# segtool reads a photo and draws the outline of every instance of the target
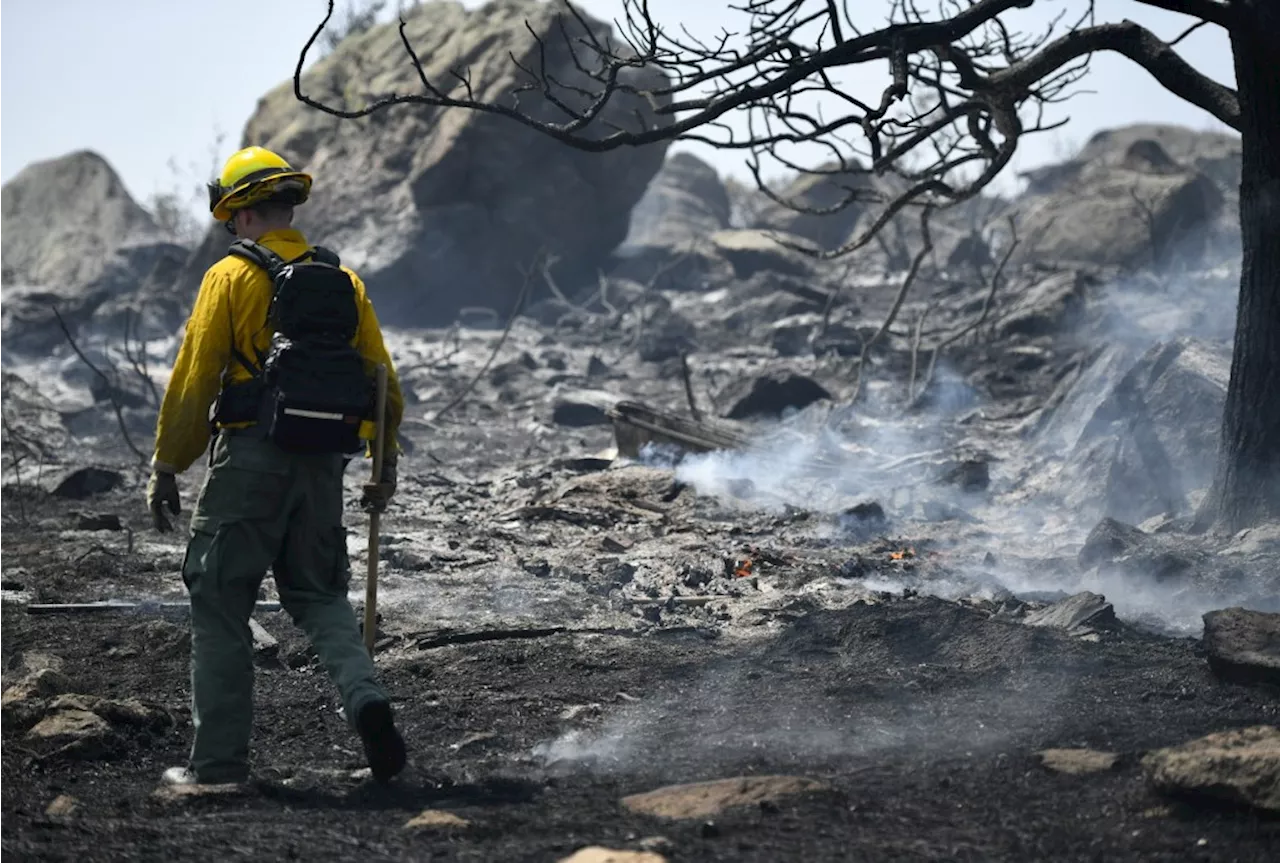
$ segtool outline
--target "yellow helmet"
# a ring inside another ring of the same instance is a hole
[[[216,220],[226,222],[233,218],[233,212],[277,196],[290,196],[294,205],[307,201],[312,183],[311,175],[294,170],[288,162],[276,153],[258,146],[251,146],[235,153],[226,161],[219,179],[207,184],[211,213]]]

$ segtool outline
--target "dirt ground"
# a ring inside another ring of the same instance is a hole
[[[183,762],[190,737],[184,619],[179,615],[116,613],[38,616],[7,606],[2,630],[6,684],[32,653],[59,656],[74,693],[143,701],[162,709],[174,722],[161,728],[115,727],[105,750],[80,758],[34,752],[7,716],[3,733],[3,851],[14,860],[559,860],[584,845],[660,849],[670,860],[1267,860],[1280,845],[1280,824],[1237,811],[1208,809],[1160,798],[1147,788],[1137,758],[1143,751],[1219,730],[1280,721],[1275,694],[1214,681],[1195,641],[1150,634],[1124,626],[1085,639],[994,619],[988,609],[921,596],[874,594],[840,608],[821,608],[793,592],[762,626],[717,628],[682,621],[583,634],[584,622],[564,622],[562,632],[499,631],[450,645],[450,631],[385,619],[379,662],[411,749],[411,769],[389,789],[359,777],[359,744],[338,713],[335,693],[282,612],[259,614],[258,620],[281,640],[278,655],[258,668],[253,787],[241,794],[174,802],[153,797],[162,769]],[[94,535],[64,529],[74,508],[66,505],[25,530],[4,530],[4,565],[44,602],[175,593],[171,560],[86,546]],[[678,782],[774,773],[822,780],[827,789],[695,819],[661,819],[629,812],[619,798]],[[1037,750],[1083,746],[1122,754],[1114,770],[1086,776],[1061,775],[1041,766]],[[424,809],[449,811],[470,823],[445,829],[406,829],[405,823]],[[132,489],[96,501],[140,526]],[[46,814],[59,794],[79,801],[71,815]],[[559,542],[586,541],[589,529],[567,525]]]

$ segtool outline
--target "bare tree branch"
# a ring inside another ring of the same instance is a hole
[[[820,216],[864,204],[876,208],[861,232],[836,249],[795,248],[830,258],[864,247],[907,206],[946,207],[974,197],[1010,164],[1023,137],[1060,126],[1045,119],[1046,108],[1071,98],[1097,52],[1119,53],[1145,69],[1165,88],[1236,129],[1241,123],[1238,93],[1195,70],[1173,48],[1188,32],[1169,43],[1132,21],[1098,23],[1093,0],[1073,19],[1061,14],[1041,30],[1020,32],[1012,12],[1032,6],[1035,0],[944,0],[932,11],[911,0],[891,0],[888,24],[866,32],[852,31],[848,10],[833,0],[746,0],[730,9],[745,17],[745,31],[707,39],[665,29],[652,18],[647,0],[623,0],[615,36],[564,0],[524,22],[524,43],[508,55],[517,82],[499,93],[472,80],[472,71],[422,59],[402,18],[398,31],[420,91],[385,95],[360,108],[326,104],[304,90],[306,56],[334,14],[331,0],[327,12],[302,49],[294,74],[294,96],[313,108],[341,118],[361,118],[397,105],[466,109],[501,116],[576,149],[597,152],[683,139],[746,152],[758,186],[776,203]],[[840,200],[816,208],[769,189],[760,166],[764,158],[785,168],[827,178],[843,192]],[[1218,0],[1139,0],[1149,5],[1227,27],[1238,26],[1239,9]],[[876,93],[855,94],[841,76],[866,65],[885,70],[889,82]],[[825,156],[817,167],[797,163],[792,147],[817,144]],[[747,132],[725,122],[730,113],[745,117]]]
[[[73,351],[86,367],[96,375],[103,382],[108,398],[112,405],[122,437],[127,446],[137,457],[140,463],[145,465],[150,459],[134,443],[129,433],[118,396],[116,395],[114,382],[94,364],[88,358],[81,350],[71,333],[65,321],[56,307],[52,306],[50,308],[63,334]]]
[[[1136,0],[1141,4],[1203,19],[1204,21],[1228,28],[1234,25],[1236,17],[1230,3],[1217,0]]]
[[[871,349],[887,332],[895,320],[918,274],[925,257],[932,251],[933,242],[929,227],[929,221],[934,209],[927,206],[921,209],[920,226],[922,237],[922,245],[913,260],[889,312],[880,327],[873,336],[864,342],[857,365],[857,373],[852,391],[849,397],[849,403],[855,403],[860,393]]]
[[[523,272],[523,281],[521,287],[501,335],[485,362],[463,389],[431,417],[433,422],[437,421],[445,414],[462,403],[488,369],[505,343],[514,323],[528,296],[544,252],[539,249],[528,269]]]

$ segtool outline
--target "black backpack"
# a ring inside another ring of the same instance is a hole
[[[255,419],[267,437],[283,449],[303,453],[351,453],[361,448],[360,422],[373,416],[374,386],[360,353],[352,346],[360,322],[355,287],[336,254],[319,246],[288,262],[266,247],[244,238],[232,244],[230,253],[264,268],[273,280],[274,289],[265,324],[274,333],[267,353],[259,353],[256,365],[233,347],[236,360],[255,376],[248,384],[229,388],[241,391],[219,405],[219,421]]]

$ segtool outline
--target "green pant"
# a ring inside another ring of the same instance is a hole
[[[282,606],[308,637],[340,692],[350,722],[367,702],[385,699],[347,597],[350,572],[342,523],[342,461],[339,455],[294,455],[259,437],[221,433],[215,441],[210,469],[196,505],[182,576],[190,594],[192,633],[192,706],[194,740],[189,767],[201,782],[240,781],[247,778],[252,721],[253,641],[248,623],[267,567],[272,568]]]

